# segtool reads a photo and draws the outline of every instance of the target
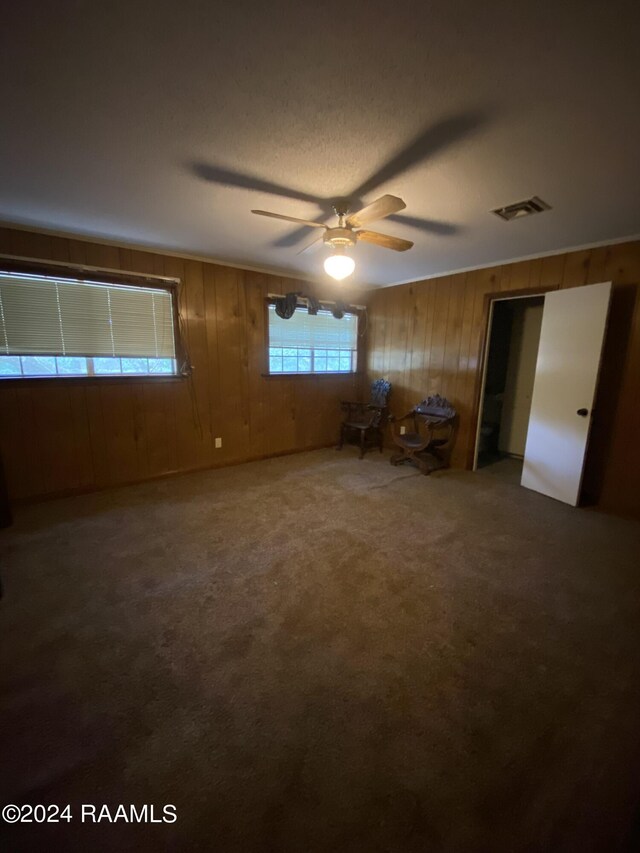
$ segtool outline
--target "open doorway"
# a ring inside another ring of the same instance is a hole
[[[491,301],[483,379],[481,391],[474,469],[489,469],[491,473],[519,482],[522,471],[534,383],[544,304],[544,295],[498,298]]]

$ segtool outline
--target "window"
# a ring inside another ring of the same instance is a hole
[[[357,367],[357,315],[346,313],[338,321],[329,310],[320,309],[316,315],[310,315],[305,308],[298,307],[290,319],[284,320],[276,314],[274,305],[270,304],[268,309],[269,357],[269,374],[297,373],[302,374],[343,373],[355,372]]]
[[[164,375],[177,373],[173,294],[170,289],[88,281],[39,275],[0,272],[0,379],[24,377],[49,377]]]

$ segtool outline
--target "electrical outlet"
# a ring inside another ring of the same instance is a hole
[[[216,449],[220,449],[222,446],[222,438],[220,437],[216,437],[215,440],[215,447]]]
[[[400,427],[400,434],[403,435],[406,433],[406,426],[402,425]]]

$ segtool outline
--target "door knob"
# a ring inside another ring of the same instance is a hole
[[[586,417],[589,413],[588,409],[586,408],[581,408],[577,410],[577,414],[582,417]]]

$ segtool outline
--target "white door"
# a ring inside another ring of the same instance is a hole
[[[521,484],[526,487],[574,506],[578,503],[585,457],[610,301],[611,282],[547,293],[545,300]]]

